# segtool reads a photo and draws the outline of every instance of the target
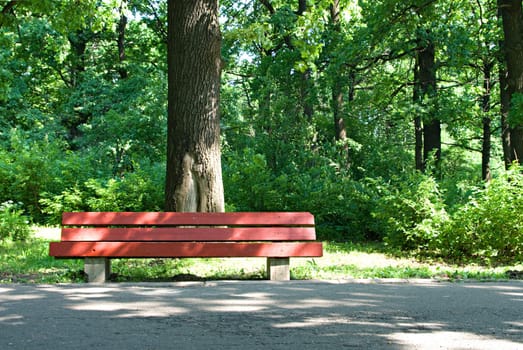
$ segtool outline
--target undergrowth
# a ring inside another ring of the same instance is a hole
[[[416,262],[408,259],[391,256],[382,244],[325,243],[324,257],[313,259],[291,259],[291,279],[307,279],[390,278],[407,279],[418,278],[448,280],[506,280],[512,278],[521,278],[523,265],[508,265],[493,267],[487,267],[475,265],[449,265],[433,262]],[[112,263],[112,273],[111,280],[115,282],[130,282],[147,281],[152,282],[222,280],[254,280],[266,278],[265,267],[265,259],[254,259],[114,259]],[[8,240],[0,243],[0,283],[83,283],[86,279],[83,270],[83,261],[79,259],[58,259],[48,256],[48,248],[49,240],[32,238],[27,241],[18,241]]]

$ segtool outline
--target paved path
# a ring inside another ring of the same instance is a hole
[[[235,282],[224,281],[201,283],[114,284],[98,285],[75,284],[69,285],[0,285],[0,349],[90,349],[239,349],[243,350],[266,349],[463,349],[523,349],[523,282],[491,283],[383,282],[348,281],[344,282],[295,281],[287,282],[252,281]]]

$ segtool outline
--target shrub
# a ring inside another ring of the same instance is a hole
[[[433,177],[416,172],[409,174],[404,178],[398,180],[396,184],[390,185],[378,202],[372,214],[383,233],[385,243],[394,248],[405,250],[429,250],[432,243],[437,240],[442,226],[448,219],[444,202],[437,183]]]
[[[301,169],[294,164],[289,164],[284,172],[277,174],[268,166],[265,156],[257,153],[250,149],[245,149],[242,153],[238,154],[230,152],[226,153],[224,165],[224,183],[227,206],[228,210],[241,211],[309,211],[315,215],[319,239],[339,241],[373,239],[378,238],[370,212],[377,198],[377,185],[369,179],[359,182],[351,180],[340,175],[338,168],[320,157],[310,159],[311,166],[306,169]]]
[[[514,168],[499,177],[494,179],[483,189],[478,191],[470,202],[457,210],[453,216],[453,220],[448,222],[444,227],[438,246],[440,254],[458,260],[480,260],[487,263],[512,261],[523,258],[523,175],[520,168]]]
[[[47,193],[43,194],[40,202],[43,212],[49,216],[48,222],[52,224],[59,224],[62,213],[68,211],[159,211],[163,206],[163,197],[164,169],[163,165],[157,164],[139,169],[122,177],[104,179],[92,178],[66,189],[59,194]]]
[[[29,220],[24,214],[20,204],[15,203],[12,201],[6,201],[0,205],[0,240],[11,239],[15,241],[23,241],[28,239],[32,232]]]

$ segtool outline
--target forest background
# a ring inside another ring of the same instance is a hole
[[[220,1],[223,69],[220,107],[223,175],[227,211],[309,211],[315,214],[320,240],[348,242],[373,241],[420,256],[493,264],[522,261],[523,253],[523,176],[516,161],[506,151],[506,125],[519,125],[523,117],[523,98],[517,92],[508,103],[503,100],[506,65],[503,50],[504,36],[498,2],[490,0],[337,1],[224,0]],[[165,0],[24,0],[0,2],[0,239],[24,240],[28,235],[28,223],[57,225],[63,211],[162,211],[164,202],[167,101],[167,13]]]

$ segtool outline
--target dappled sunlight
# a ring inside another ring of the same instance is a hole
[[[92,287],[88,286],[84,287],[70,288],[63,288],[67,285],[56,285],[56,286],[46,285],[38,287],[43,291],[53,292],[62,294],[67,295],[76,295],[83,294],[87,296],[92,295],[106,295],[111,292],[114,292],[115,288],[113,287],[100,287],[96,286]]]
[[[184,303],[180,303],[180,307],[171,305],[165,302],[156,302],[152,301],[138,302],[124,302],[102,301],[98,301],[96,304],[90,303],[77,304],[65,306],[71,310],[82,311],[97,311],[107,313],[116,313],[115,317],[121,318],[134,317],[167,317],[178,314],[182,314],[190,312],[190,309],[183,307]]]
[[[212,312],[249,312],[262,311],[268,309],[270,304],[268,299],[239,299],[231,298],[229,299],[217,300],[213,300],[202,305],[196,307],[199,311]],[[180,304],[185,304],[196,305],[200,304],[198,299],[184,298],[179,300]]]
[[[505,323],[516,327],[520,327],[523,332],[523,321],[516,322],[516,321],[514,322],[505,322]]]
[[[14,295],[4,294],[0,291],[0,299],[3,301],[12,302],[17,301],[34,300],[43,298],[44,297],[38,294],[18,294]]]
[[[18,325],[22,325],[24,324],[23,317],[22,315],[14,314],[9,314],[11,315],[0,316],[0,324]]]
[[[523,292],[502,292],[504,293],[499,293],[505,295],[519,297],[519,298],[513,300],[519,301],[523,301]]]
[[[338,325],[343,325],[341,324],[349,325],[353,323],[348,320],[341,318],[338,316],[331,316],[329,317],[309,317],[305,318],[300,322],[282,322],[272,325],[276,328],[294,328],[313,327],[317,327],[335,324]]]
[[[71,310],[82,311],[117,312],[118,314],[114,317],[167,317],[170,315],[190,312],[187,308],[183,307],[184,303],[180,301],[176,306],[170,305],[168,297],[173,297],[181,292],[174,289],[154,288],[130,288],[127,290],[138,297],[128,302],[118,302],[114,300],[121,289],[119,285],[113,285],[109,287],[89,286],[69,289],[58,286],[41,286],[42,290],[49,292],[54,292],[64,296],[64,302],[63,307]],[[146,299],[141,299],[137,296],[145,297]]]
[[[516,342],[465,332],[440,331],[424,332],[400,332],[387,335],[386,338],[395,343],[401,344],[406,348],[421,348],[425,350],[432,349],[458,349],[463,350],[467,349],[474,350],[498,350],[521,349],[523,344]]]
[[[519,303],[513,301],[519,297],[522,285],[518,283],[497,284],[439,283],[426,281],[418,283],[393,283],[333,281],[293,281],[289,282],[251,281],[213,281],[199,282],[80,285],[18,285],[0,289],[0,326],[11,331],[0,335],[0,348],[6,338],[13,344],[21,341],[11,334],[23,334],[45,347],[53,330],[59,328],[63,345],[70,338],[83,339],[87,331],[94,347],[98,338],[108,342],[117,339],[125,347],[147,334],[158,340],[188,344],[199,343],[195,348],[227,348],[235,344],[244,348],[251,344],[263,344],[263,348],[287,348],[293,344],[302,344],[309,349],[341,347],[395,349],[488,349],[514,349],[523,347],[523,326]]]
[[[350,299],[340,300],[332,298],[327,299],[311,298],[313,299],[299,300],[295,300],[297,302],[279,306],[284,309],[305,310],[312,308],[317,309],[322,309],[320,308],[329,309],[339,307],[375,307],[381,303],[382,301],[375,299],[364,299],[358,300]]]
[[[502,284],[493,285],[488,283],[482,284],[474,284],[470,283],[472,284],[465,284],[464,286],[465,288],[474,289],[487,289],[493,291],[502,291],[500,292],[507,291],[522,291],[523,293],[523,283],[519,284],[521,285],[509,284],[505,285],[501,283]]]

